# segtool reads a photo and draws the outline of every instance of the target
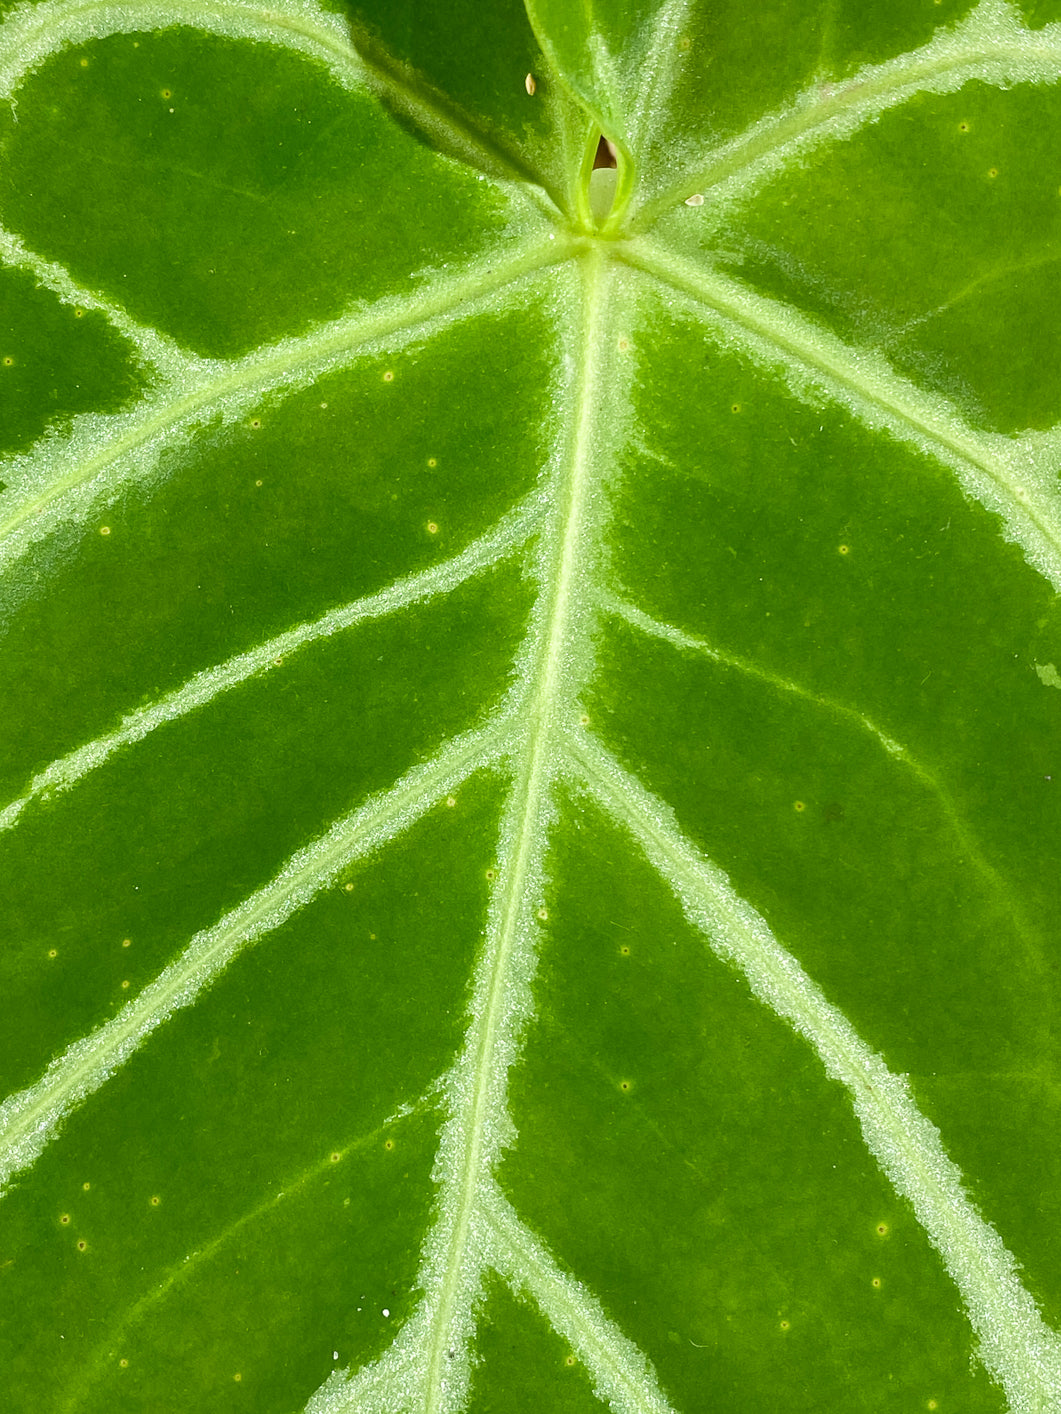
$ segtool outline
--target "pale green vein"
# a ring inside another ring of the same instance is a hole
[[[349,367],[354,360],[397,350],[452,325],[525,297],[524,282],[569,253],[562,241],[545,240],[503,257],[484,258],[457,272],[438,273],[426,287],[402,297],[383,299],[367,310],[345,315],[303,336],[285,339],[233,361],[190,360],[185,377],[152,390],[134,411],[109,416],[88,414],[75,420],[68,435],[46,437],[29,452],[2,465],[10,489],[0,496],[0,570],[65,519],[86,516],[93,505],[110,503],[130,482],[142,482],[157,474],[161,452],[184,444],[195,430],[209,421],[228,423],[249,416],[267,395],[301,389],[330,371]]]
[[[791,695],[840,720],[847,721],[874,738],[886,753],[899,760],[933,799],[961,851],[1002,906],[1024,948],[1028,960],[1044,982],[1047,976],[1043,940],[1027,920],[1021,901],[989,859],[966,824],[953,797],[938,776],[864,714],[846,704],[809,689],[737,655],[730,654],[681,629],[653,618],[620,596],[601,595],[601,607],[640,632],[758,680],[779,691]]]
[[[348,27],[340,15],[323,9],[310,0],[274,0],[266,6],[241,0],[139,0],[135,5],[114,3],[110,0],[49,0],[41,4],[26,3],[12,10],[0,27],[0,96],[14,100],[23,79],[63,48],[118,33],[140,33],[186,25],[224,37],[263,43],[292,50],[324,66],[341,86],[349,90],[364,84],[364,72],[350,41]]]
[[[595,477],[603,446],[598,414],[605,394],[604,354],[614,343],[607,330],[610,272],[599,251],[588,250],[583,262],[579,328],[557,363],[566,382],[556,391],[559,451],[545,491],[549,512],[539,540],[534,575],[539,591],[516,669],[517,693],[511,709],[521,724],[507,755],[513,779],[500,824],[495,883],[488,910],[484,940],[475,968],[465,1044],[446,1082],[447,1122],[443,1125],[434,1173],[438,1187],[436,1220],[425,1242],[417,1284],[425,1296],[387,1353],[352,1376],[346,1370],[333,1374],[311,1400],[306,1414],[456,1414],[468,1390],[475,1305],[480,1296],[488,1241],[483,1218],[483,1189],[513,1131],[507,1108],[507,1081],[532,1004],[531,987],[545,883],[544,858],[553,813],[552,784],[562,765],[562,735],[592,664],[589,577],[596,567],[600,506]]]
[[[191,1004],[245,947],[277,928],[333,882],[341,870],[401,834],[443,796],[457,788],[473,771],[491,762],[505,748],[510,732],[509,717],[500,714],[491,725],[456,739],[429,762],[416,767],[386,793],[372,798],[334,824],[325,834],[290,857],[271,882],[255,892],[217,922],[191,939],[184,951],[115,1016],[53,1060],[39,1081],[0,1104],[0,1193],[15,1173],[31,1165],[58,1132],[63,1121],[101,1086],[132,1056],[146,1038],[177,1010]]]
[[[716,954],[742,972],[755,996],[786,1021],[813,1046],[828,1075],[848,1088],[866,1144],[899,1194],[909,1202],[962,1296],[986,1368],[1005,1390],[1012,1414],[1055,1414],[1061,1406],[1061,1338],[1045,1324],[1033,1300],[1020,1282],[1016,1263],[993,1227],[975,1211],[963,1188],[962,1175],[944,1151],[939,1132],[918,1110],[906,1079],[892,1073],[773,935],[757,912],[733,890],[726,876],[683,836],[670,810],[596,743],[585,737],[572,741],[571,753],[588,787],[603,809],[638,841],[650,862],[672,889],[691,923],[703,932]]]
[[[665,1398],[647,1358],[605,1313],[598,1300],[570,1276],[562,1271],[543,1245],[518,1218],[508,1202],[492,1183],[484,1199],[484,1212],[491,1239],[490,1260],[517,1296],[524,1291],[530,1294],[555,1331],[566,1340],[592,1380],[595,1394],[616,1414],[671,1414],[671,1406]]]
[[[1008,538],[1019,545],[1030,563],[1061,592],[1061,495],[1055,466],[1038,454],[1044,434],[1013,437],[975,431],[944,397],[924,391],[898,374],[876,349],[853,347],[791,308],[763,296],[709,266],[675,256],[642,238],[620,247],[622,257],[670,289],[695,299],[700,313],[728,341],[741,345],[756,362],[781,371],[795,395],[810,403],[820,402],[823,394],[870,429],[884,431],[951,469],[965,493],[1002,518]],[[1057,433],[1045,434],[1053,447]]]
[[[542,510],[539,498],[533,495],[460,553],[438,565],[403,578],[382,589],[289,630],[218,665],[202,670],[170,693],[126,715],[116,729],[92,740],[53,762],[35,776],[25,793],[0,811],[0,832],[13,826],[29,803],[68,789],[105,762],[121,748],[139,742],[155,730],[198,709],[222,694],[280,667],[293,654],[312,643],[376,619],[380,619],[452,591],[466,581],[489,570],[524,545],[540,521]]]
[[[265,1220],[282,1205],[289,1205],[314,1183],[342,1172],[345,1161],[355,1155],[367,1152],[378,1145],[383,1137],[404,1119],[422,1112],[428,1105],[423,1099],[413,1104],[402,1105],[370,1132],[360,1135],[289,1178],[280,1187],[219,1232],[202,1247],[194,1250],[159,1276],[151,1275],[149,1289],[129,1307],[120,1319],[111,1325],[98,1344],[94,1355],[85,1366],[78,1368],[75,1385],[64,1405],[67,1414],[82,1407],[93,1390],[113,1369],[130,1345],[130,1335],[150,1313],[166,1302],[244,1231]]]
[[[678,205],[695,192],[709,196],[709,204],[690,213],[689,220],[712,219],[720,203],[748,199],[779,171],[792,166],[819,144],[841,141],[888,110],[924,93],[950,93],[975,80],[1003,88],[1021,83],[1051,84],[1061,75],[1061,25],[1053,23],[1031,31],[1023,23],[1018,9],[1002,0],[984,0],[952,29],[941,29],[926,46],[877,65],[867,65],[844,79],[822,78],[800,94],[786,110],[763,119],[733,139],[702,155],[689,151],[684,155],[685,176],[646,204],[629,229],[644,232],[662,212]]]
[[[45,259],[27,248],[18,236],[0,225],[0,263],[31,272],[37,284],[51,290],[63,303],[86,310],[98,310],[104,314],[113,328],[134,346],[139,359],[151,364],[162,379],[172,379],[185,373],[197,360],[167,336],[134,320],[119,306],[76,282],[62,265]]]

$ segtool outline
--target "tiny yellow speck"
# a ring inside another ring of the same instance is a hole
[[[85,310],[80,307],[75,307],[74,312],[75,318],[80,318],[84,316]]]
[[[87,1242],[84,1240],[79,1240],[77,1244],[77,1250],[83,1252],[87,1249]]]
[[[256,430],[261,428],[262,423],[260,418],[253,418],[250,423],[251,428]]]
[[[341,1155],[339,1151],[333,1151],[330,1156],[330,1161],[333,1163],[337,1163],[340,1161]]]
[[[939,1408],[938,1401],[934,1399],[927,1400],[926,1408],[933,1411]]]
[[[260,478],[255,481],[255,486],[258,488],[262,487],[263,482]]]
[[[576,1363],[576,1357],[572,1354],[568,1354],[565,1358],[565,1366],[569,1367],[574,1367]]]
[[[90,1182],[87,1181],[82,1184],[83,1191],[90,1191]]]
[[[13,357],[9,356],[5,356],[3,359],[3,364],[5,367],[9,367],[13,366],[14,362]]]
[[[536,81],[533,73],[527,73],[525,80],[525,88],[528,95],[533,96],[536,91]]]
[[[235,1382],[241,1382],[242,1378],[242,1374],[237,1372],[233,1377]]]
[[[429,457],[427,460],[427,466],[433,469],[437,467],[437,459],[434,457]]]
[[[49,949],[47,956],[51,959],[55,959],[57,956],[57,949],[51,948],[53,949]]]
[[[619,1087],[624,1093],[629,1092],[631,1088],[631,1082],[628,1080],[622,1080]]]
[[[883,1236],[887,1235],[889,1228],[886,1223],[881,1222],[876,1227],[876,1231],[879,1236]]]
[[[876,1289],[880,1289],[881,1285],[881,1280],[878,1276],[871,1279],[871,1285]]]
[[[344,886],[344,890],[347,892],[353,892],[355,885],[351,882],[347,882]]]
[[[537,916],[539,920],[545,921],[549,918],[548,910],[544,907],[542,907],[537,910]]]
[[[129,979],[126,979],[121,982],[122,989],[128,989],[130,985]]]
[[[742,405],[739,403],[734,403],[731,407],[731,412],[735,414],[740,413],[742,409]]]
[[[579,717],[579,723],[584,726],[589,724],[590,719],[588,714],[582,713]]]
[[[131,939],[126,938],[122,940],[122,947],[127,948],[131,946]]]
[[[128,1368],[128,1360],[123,1357],[118,1361],[120,1368]]]
[[[790,1322],[786,1320],[780,1320],[780,1328],[782,1331],[786,1331],[790,1329]]]
[[[164,88],[160,91],[162,97],[167,100],[172,97],[172,92],[169,88]]]
[[[987,174],[989,178],[996,178],[999,174],[999,169],[993,167],[989,168]]]
[[[111,531],[109,526],[101,526],[99,532],[101,536],[110,536]]]
[[[80,63],[80,67],[88,67],[90,61],[86,58],[81,58]]]
[[[455,807],[456,803],[456,798],[452,795],[447,797],[445,803],[447,807],[451,808]]]
[[[64,1225],[68,1225],[70,1221],[70,1214],[62,1214],[59,1219],[60,1223]]]
[[[433,535],[437,533],[439,528],[437,522],[429,521],[426,526],[428,533]]]
[[[629,946],[624,945],[619,948],[620,955],[626,957],[630,956],[630,950]]]
[[[319,407],[323,410],[327,410],[328,406],[328,402],[322,402]]]
[[[704,203],[704,196],[698,192],[685,199],[685,204],[690,207],[701,207]]]
[[[394,379],[394,372],[389,370],[383,373],[383,381],[388,382],[392,382]]]
[[[488,868],[485,872],[485,876],[488,881],[493,881],[496,876],[496,871],[492,868]]]
[[[805,802],[798,800],[794,802],[793,808],[798,813],[802,813],[805,809]]]
[[[160,1205],[160,1197],[157,1195],[152,1195],[149,1201],[151,1206],[156,1207]]]
[[[394,1143],[391,1139],[387,1139],[384,1144],[384,1148],[388,1151],[392,1151],[394,1147]]]
[[[618,341],[618,347],[619,351],[625,352],[630,349],[630,341],[625,337],[620,337]]]

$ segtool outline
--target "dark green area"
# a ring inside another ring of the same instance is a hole
[[[812,1050],[749,995],[745,982],[715,960],[682,919],[664,884],[623,837],[586,806],[565,809],[550,863],[549,923],[536,988],[537,1017],[512,1094],[519,1144],[502,1169],[502,1181],[519,1214],[542,1236],[559,1262],[589,1286],[624,1333],[646,1351],[673,1406],[693,1414],[719,1409],[783,1408],[789,1414],[839,1407],[871,1414],[920,1408],[934,1398],[942,1409],[1002,1411],[1002,1396],[968,1365],[972,1339],[938,1259],[867,1153],[847,1099],[838,1086],[826,1083]]]
[[[465,991],[495,843],[496,782],[478,779],[374,859],[354,866],[310,907],[248,949],[194,1005],[176,1014],[65,1128],[64,1143],[47,1150],[28,1185],[5,1198],[4,1369],[36,1393],[17,1410],[59,1409],[76,1393],[79,1408],[157,1411],[244,1408],[279,1414],[302,1405],[331,1369],[370,1360],[390,1341],[413,1304],[420,1243],[430,1207],[437,1116],[430,1092],[461,1042]],[[138,978],[153,940],[135,936],[127,950],[118,938],[68,966],[85,989],[96,989],[107,971],[119,997],[119,976]],[[16,1308],[32,1334],[14,1338]],[[415,1115],[395,1118],[398,1107],[412,1105]]]
[[[458,323],[430,345],[367,360],[355,370],[334,373],[282,401],[276,397],[239,425],[203,435],[194,448],[174,452],[160,479],[149,478],[81,525],[77,541],[61,532],[42,557],[51,573],[0,644],[3,679],[0,709],[11,749],[1,769],[10,796],[24,788],[28,772],[114,727],[125,714],[186,682],[194,673],[456,555],[532,488],[541,471],[549,392],[545,362],[554,346],[532,304],[503,320],[481,318]],[[473,655],[492,652],[494,630],[467,644]],[[461,624],[474,628],[474,612],[457,610],[443,641]],[[492,595],[483,622],[510,609]]]
[[[104,291],[131,313],[199,353],[232,356],[390,293],[407,295],[424,286],[423,269],[470,256],[503,238],[508,201],[496,188],[434,154],[396,125],[363,93],[342,91],[321,67],[281,49],[230,41],[182,28],[159,34],[119,35],[63,51],[24,84],[17,118],[0,118],[5,157],[0,185],[5,220],[40,254],[65,264],[75,278]]]
[[[476,1368],[467,1414],[512,1414],[516,1410],[554,1414],[599,1414],[608,1407],[594,1396],[587,1380],[586,1373],[564,1341],[545,1322],[528,1298],[516,1299],[496,1277],[491,1281],[478,1328],[477,1350],[480,1363]]]
[[[943,392],[979,425],[1006,433],[1055,425],[1061,401],[1061,97],[1055,88],[1025,85],[1004,90],[972,82],[953,95],[921,95],[842,142],[827,143],[812,157],[776,180],[715,237],[734,274],[824,320],[847,340],[882,352],[915,383]]]
[[[115,412],[142,388],[130,348],[99,311],[65,304],[22,269],[0,268],[0,447],[7,451],[22,450],[50,426],[62,425],[79,412]]]

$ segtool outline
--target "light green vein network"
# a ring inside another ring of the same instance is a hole
[[[434,302],[389,301],[230,365],[194,358],[94,296],[4,232],[0,260],[32,269],[65,300],[94,301],[162,377],[155,401],[127,418],[80,418],[66,440],[50,440],[13,465],[15,496],[0,513],[0,564],[24,550],[26,526],[45,534],[56,520],[28,514],[54,504],[56,517],[78,519],[130,477],[152,474],[135,450],[155,434],[192,435],[205,409],[236,415],[268,389],[291,389],[393,337],[433,332],[475,303],[503,299],[536,272],[569,258],[579,283],[562,403],[568,435],[541,493],[453,560],[221,665],[39,774],[28,795],[73,785],[108,755],[268,666],[270,658],[447,590],[514,553],[539,532],[531,573],[539,592],[518,668],[527,689],[510,695],[485,726],[456,740],[289,859],[270,883],[202,934],[112,1021],[70,1048],[36,1084],[0,1106],[0,1180],[31,1164],[68,1114],[105,1081],[176,1007],[187,1005],[239,952],[329,884],[349,861],[386,844],[478,769],[504,770],[510,783],[498,852],[500,871],[473,982],[472,1018],[462,1054],[441,1086],[447,1114],[440,1137],[438,1214],[421,1256],[422,1302],[381,1360],[359,1372],[336,1372],[308,1404],[313,1414],[456,1410],[467,1392],[477,1302],[489,1268],[535,1300],[548,1320],[578,1351],[600,1396],[620,1413],[661,1414],[670,1408],[646,1360],[572,1274],[564,1273],[496,1187],[492,1172],[508,1137],[507,1080],[528,1019],[554,786],[575,781],[630,833],[713,947],[746,977],[753,992],[804,1036],[830,1076],[847,1086],[869,1150],[916,1213],[960,1291],[987,1367],[1003,1386],[1014,1414],[1046,1414],[1061,1407],[1061,1341],[1043,1323],[1000,1238],[969,1202],[937,1131],[918,1111],[904,1081],[890,1073],[715,867],[684,840],[670,812],[577,725],[578,698],[593,669],[593,592],[608,574],[596,550],[607,515],[600,478],[626,428],[601,433],[615,321],[639,280],[679,293],[763,363],[781,369],[796,397],[827,398],[861,421],[949,464],[964,490],[1000,515],[1007,535],[1054,586],[1061,589],[1061,504],[1050,476],[1061,434],[998,438],[976,433],[943,398],[930,398],[873,357],[704,266],[676,259],[644,234],[606,251],[584,239],[529,243],[500,262],[459,272]],[[814,144],[838,139],[915,92],[944,91],[968,80],[1054,82],[1061,68],[1061,26],[1030,32],[1002,0],[985,0],[965,21],[914,53],[863,75],[862,93],[809,94],[721,150],[687,162],[688,177],[644,210],[639,225],[709,183],[736,199]],[[327,69],[344,88],[365,84],[365,74],[337,18],[307,1],[286,0],[268,9],[247,4],[123,6],[57,1],[15,9],[0,29],[0,93],[16,103],[20,80],[66,43],[178,22],[253,42],[281,43]],[[636,627],[674,639],[679,632],[650,622],[636,606],[615,598],[611,607]],[[859,718],[885,749],[920,771],[888,733]],[[662,8],[659,23],[673,30],[684,7]],[[14,827],[27,797],[8,806],[1,823]]]

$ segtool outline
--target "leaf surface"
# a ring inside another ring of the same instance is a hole
[[[1048,1414],[1061,1408],[1061,1082],[1056,931],[1061,901],[1061,285],[1061,14],[1003,3],[736,7],[691,1],[473,6],[40,2],[7,7],[0,29],[0,674],[3,690],[0,1209],[4,1389],[12,1411],[387,1414],[456,1411],[956,1410]],[[592,170],[602,132],[618,153],[615,174]]]

